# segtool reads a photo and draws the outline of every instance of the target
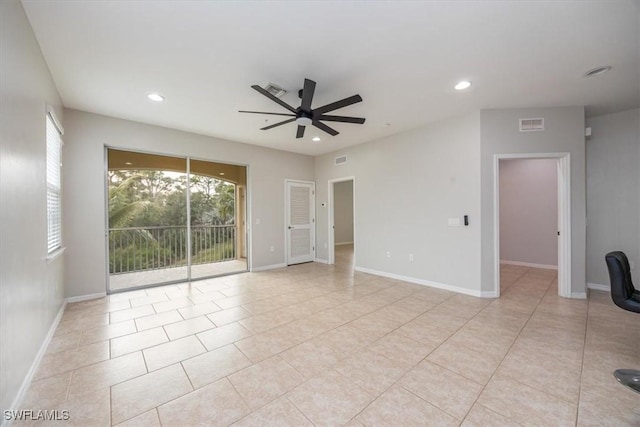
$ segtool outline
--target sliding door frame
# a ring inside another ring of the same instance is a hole
[[[111,294],[174,284],[202,280],[251,271],[252,240],[250,223],[251,213],[251,199],[250,168],[248,164],[237,163],[226,161],[209,159],[200,157],[163,153],[105,144],[103,148],[104,164],[103,179],[104,199],[104,226],[105,262],[105,284],[106,294]],[[198,277],[194,279],[191,276],[191,262],[192,258],[191,243],[191,192],[189,187],[186,198],[187,220],[187,277],[183,280],[175,280],[154,284],[136,286],[124,289],[111,290],[109,284],[110,279],[109,250],[109,200],[108,177],[109,168],[108,155],[109,150],[125,151],[142,154],[185,159],[187,183],[190,183],[190,168],[191,160],[195,160],[244,167],[245,171],[245,242],[247,255],[246,260],[246,269],[242,271],[221,274],[213,276]]]

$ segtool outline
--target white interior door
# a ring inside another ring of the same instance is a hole
[[[286,223],[287,265],[313,261],[315,257],[315,220],[314,216],[315,208],[315,184],[312,182],[290,181],[286,181]]]

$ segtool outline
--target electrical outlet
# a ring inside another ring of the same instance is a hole
[[[274,246],[270,246],[270,252],[274,252],[275,251],[275,247]]]
[[[414,261],[414,254],[410,253],[409,256],[409,261],[412,262]]]
[[[391,254],[388,250],[386,253],[386,258],[391,258]]]
[[[262,224],[261,223],[261,219],[260,218],[256,218],[255,220],[255,224],[258,225]]]
[[[635,269],[635,262],[632,260],[629,261],[630,267],[630,269],[633,270]]]
[[[328,245],[325,241],[324,246],[325,249],[328,248]]]

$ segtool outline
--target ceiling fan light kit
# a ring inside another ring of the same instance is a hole
[[[312,124],[312,118],[302,116],[295,119],[296,123],[300,126],[308,126]]]
[[[312,102],[315,90],[316,82],[309,79],[305,79],[303,88],[299,93],[301,100],[301,105],[296,109],[272,94],[271,92],[258,85],[250,86],[255,90],[275,102],[289,111],[289,113],[278,113],[240,110],[241,113],[261,114],[285,116],[292,118],[261,128],[261,130],[268,130],[285,124],[294,122],[298,125],[296,134],[296,138],[303,138],[306,127],[312,125],[333,136],[337,135],[340,133],[322,122],[328,121],[357,124],[364,124],[365,118],[342,116],[327,115],[326,113],[334,111],[362,101],[361,95],[354,95],[344,99],[313,109]]]

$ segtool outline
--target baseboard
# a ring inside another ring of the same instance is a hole
[[[511,265],[522,266],[526,267],[543,269],[558,270],[558,266],[556,265],[550,265],[531,263],[515,261],[505,260],[500,260],[501,265],[502,264]]]
[[[608,292],[612,291],[611,290],[609,285],[598,284],[594,283],[587,282],[587,288],[590,289]]]
[[[451,285],[439,283],[407,276],[360,267],[356,266],[354,270],[361,272],[375,275],[403,281],[450,291],[458,293],[477,297],[488,298],[493,298],[495,293],[494,291],[484,292],[472,290]]]
[[[263,266],[256,267],[252,267],[250,271],[253,272],[257,272],[270,270],[287,267],[288,266],[284,263],[280,263],[282,264],[275,264]]]
[[[585,292],[572,292],[571,294],[571,298],[574,299],[587,299],[587,293]]]
[[[17,394],[12,403],[10,408],[5,408],[11,410],[18,410],[30,385],[33,378],[39,367],[43,357],[63,315],[67,304],[67,300],[63,300],[63,303],[56,316],[43,342],[40,347],[38,352],[28,372],[23,381]],[[12,420],[5,420],[6,422],[2,422],[1,426],[7,426],[11,424]]]
[[[72,297],[68,297],[66,300],[67,303],[74,303],[89,300],[105,297],[106,296],[106,292],[101,292],[103,293],[99,293],[84,295]]]
[[[350,242],[343,242],[335,243],[335,246],[345,245],[349,245],[355,243],[352,241],[348,241]]]
[[[324,264],[328,264],[328,260],[324,259],[317,258],[313,261],[316,262]]]
[[[498,298],[498,294],[497,291],[481,291],[480,293],[480,297],[483,298]]]

